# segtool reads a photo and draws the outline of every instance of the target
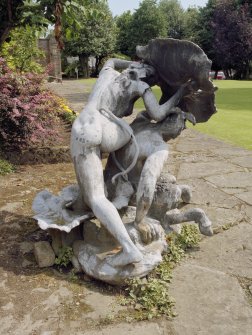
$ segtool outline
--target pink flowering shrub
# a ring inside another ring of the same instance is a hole
[[[23,74],[13,72],[6,64],[4,59],[0,57],[0,138],[1,148],[5,149],[15,149],[22,148],[33,145],[41,145],[52,142],[59,136],[57,132],[57,125],[59,121],[59,113],[61,108],[58,99],[50,91],[43,88],[43,83],[45,75],[29,73]]]

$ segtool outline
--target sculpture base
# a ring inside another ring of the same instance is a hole
[[[156,195],[150,213],[151,217],[145,217],[145,223],[156,226],[155,230],[160,232],[158,240],[153,241],[147,245],[142,242],[140,234],[133,224],[136,216],[136,207],[130,206],[118,211],[132,241],[141,252],[143,257],[141,261],[137,263],[132,262],[132,257],[128,260],[122,253],[121,248],[113,237],[100,223],[97,219],[90,219],[94,215],[85,209],[74,211],[67,207],[67,204],[71,204],[78,194],[78,186],[74,185],[69,186],[63,189],[59,196],[55,196],[51,193],[45,190],[39,193],[36,197],[33,204],[33,208],[37,215],[35,216],[41,229],[47,229],[52,237],[52,247],[56,255],[59,255],[61,247],[72,247],[74,252],[72,259],[72,263],[77,271],[84,272],[92,277],[106,282],[112,284],[119,285],[124,283],[126,279],[137,277],[144,277],[156,267],[162,260],[162,254],[167,247],[165,234],[173,230],[172,228],[183,222],[193,221],[198,224],[202,234],[210,236],[213,234],[210,220],[200,208],[192,208],[182,212],[175,208],[180,198],[185,202],[189,202],[191,195],[189,187],[185,185],[180,185],[165,183],[166,184],[156,190]],[[114,266],[110,264],[124,264],[120,266]]]
[[[94,222],[90,221],[84,224],[83,237],[85,238],[82,240],[75,241],[73,245],[74,254],[78,261],[81,269],[90,276],[108,283],[119,285],[124,283],[126,279],[137,277],[144,277],[156,266],[162,261],[162,254],[166,249],[167,246],[164,233],[159,239],[154,241],[147,245],[144,244],[141,240],[140,234],[134,226],[135,207],[128,207],[122,218],[126,228],[132,240],[141,252],[144,258],[138,263],[133,263],[122,266],[112,266],[109,260],[115,256],[116,254],[121,252],[121,248],[116,243],[113,237],[108,233],[106,229]],[[160,225],[159,221],[149,218],[145,219],[153,225]]]

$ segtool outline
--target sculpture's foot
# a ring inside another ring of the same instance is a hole
[[[129,252],[123,251],[123,250],[115,254],[116,255],[106,257],[106,259],[107,263],[111,265],[113,267],[122,267],[129,264],[136,263],[140,262],[143,258],[143,256],[141,252],[137,249],[136,250]]]
[[[198,214],[199,218],[197,219],[199,220],[194,222],[198,222],[198,226],[201,233],[202,234],[206,236],[213,236],[212,222],[211,224],[211,222],[205,213],[205,212],[200,209],[195,209],[195,210]]]
[[[206,236],[213,236],[213,230],[211,225],[209,226],[203,226],[203,225],[199,223],[199,225],[198,223],[199,229],[201,233],[202,234]]]
[[[175,225],[180,223],[193,221],[198,224],[200,232],[204,235],[208,236],[212,236],[213,234],[212,224],[210,220],[208,218],[203,210],[199,208],[194,208],[184,211],[186,212],[181,212],[177,209],[171,210],[167,212],[162,223],[165,229],[169,229],[171,225]]]

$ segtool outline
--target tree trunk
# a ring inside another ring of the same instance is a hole
[[[249,79],[250,72],[249,63],[250,62],[246,62],[244,66],[243,80],[244,79],[246,80]]]
[[[224,69],[223,71],[225,75],[226,79],[230,79],[230,73],[229,69]]]
[[[11,30],[11,26],[9,25],[5,27],[2,34],[1,33],[0,40],[0,48],[2,45],[8,37]]]
[[[2,31],[1,30],[0,43],[0,48],[5,41],[9,35],[10,32],[13,27],[13,16],[12,12],[13,8],[12,7],[13,5],[12,0],[8,0],[6,6],[7,4],[7,16],[6,18],[4,27]]]
[[[79,54],[79,59],[81,67],[83,72],[84,78],[89,78],[89,68],[88,61],[89,57],[85,55],[81,54],[80,56]]]
[[[103,56],[96,56],[95,69],[95,76],[98,76],[99,72],[99,68],[102,60],[103,58]]]

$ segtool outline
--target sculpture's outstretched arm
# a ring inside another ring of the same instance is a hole
[[[146,85],[146,89],[145,90],[142,94],[142,96],[146,110],[150,117],[154,120],[159,122],[163,120],[166,116],[172,112],[173,113],[174,113],[174,109],[178,104],[182,97],[188,93],[188,88],[191,84],[189,81],[188,83],[181,85],[181,86],[177,91],[168,101],[161,105],[159,105],[157,100],[151,89],[148,85],[144,83],[142,83]]]

